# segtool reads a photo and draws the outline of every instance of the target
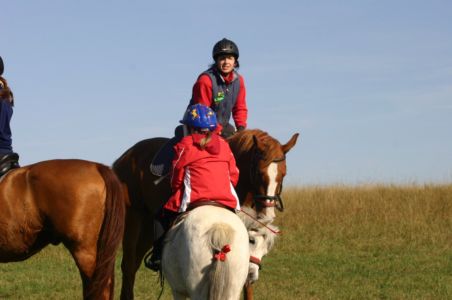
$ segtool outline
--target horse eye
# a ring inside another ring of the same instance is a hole
[[[249,243],[254,245],[255,244],[255,240],[254,239],[250,239],[249,242]]]

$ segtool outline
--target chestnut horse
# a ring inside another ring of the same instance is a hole
[[[115,255],[122,237],[127,196],[122,184],[112,170],[108,167],[97,163],[80,160],[50,160],[11,170],[0,179],[0,262],[14,262],[26,260],[50,244],[56,245],[62,243],[70,252],[79,270],[82,280],[84,299],[113,299]]]
[[[160,208],[167,200],[171,194],[171,190],[168,176],[159,183],[155,183],[159,178],[150,172],[150,165],[154,157],[159,150],[168,140],[167,138],[153,138],[141,141],[133,146],[114,162],[113,167],[118,176],[127,186],[131,204],[126,213],[125,229],[123,238],[122,279],[121,299],[134,299],[133,289],[136,273],[146,253],[151,249],[153,240],[153,217]],[[241,204],[252,207],[259,218],[269,217],[274,218],[274,208],[283,209],[283,204],[281,196],[283,178],[286,173],[286,154],[296,143],[299,134],[294,134],[286,144],[282,145],[275,139],[262,130],[244,130],[229,138],[228,141],[235,156],[240,173],[239,181],[236,188]]]

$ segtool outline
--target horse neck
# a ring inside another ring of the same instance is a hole
[[[240,201],[242,203],[250,190],[251,184],[250,172],[251,166],[250,161],[247,159],[243,159],[245,160],[237,161],[237,166],[240,172],[239,180],[236,187],[236,191]]]

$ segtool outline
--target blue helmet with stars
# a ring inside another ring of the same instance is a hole
[[[215,112],[209,107],[202,104],[195,104],[189,106],[186,111],[183,118],[180,123],[196,128],[201,129],[207,129],[211,131],[215,129],[217,125],[217,121]]]

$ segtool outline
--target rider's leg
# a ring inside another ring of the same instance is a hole
[[[156,271],[160,270],[164,241],[167,232],[170,228],[175,219],[178,215],[178,213],[166,210],[162,210],[161,212],[157,214],[156,218],[154,220],[154,239],[152,253],[150,258],[145,260],[145,266],[152,270]]]

